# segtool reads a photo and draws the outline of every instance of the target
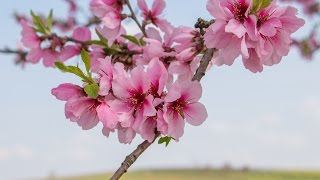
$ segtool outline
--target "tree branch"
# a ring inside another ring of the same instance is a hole
[[[200,82],[202,78],[203,77],[204,77],[209,64],[214,54],[217,50],[215,49],[208,49],[203,56],[199,66],[197,70],[195,75],[193,76],[192,81],[196,81],[195,80]]]
[[[114,174],[110,179],[111,180],[117,180],[121,178],[123,174],[127,172],[127,171],[130,167],[138,158],[150,145],[154,143],[154,141],[161,135],[159,134],[161,133],[157,132],[154,139],[151,143],[147,141],[145,141],[138,146],[130,155],[128,155],[122,163],[120,167]],[[195,80],[200,81],[205,74],[205,73],[210,62],[213,56],[216,51],[215,49],[208,49],[204,54],[204,55],[202,58],[200,65],[197,70],[195,75],[194,75],[192,80],[194,81]]]
[[[129,168],[138,158],[153,142],[161,135],[159,134],[161,133],[157,132],[154,139],[151,143],[146,140],[142,143],[129,155],[128,155],[122,163],[120,167],[114,174],[110,179],[111,180],[117,180],[125,173],[126,173]]]

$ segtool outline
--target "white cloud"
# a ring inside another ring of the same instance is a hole
[[[6,147],[0,147],[0,160],[7,160],[15,158],[25,160],[25,159],[29,159],[33,158],[34,153],[33,153],[32,149],[26,146],[22,145],[12,145],[14,146]]]
[[[8,148],[0,148],[0,160],[5,160],[10,158],[10,152]]]
[[[316,97],[308,97],[303,103],[302,109],[304,114],[307,118],[315,119],[316,120],[320,120],[320,98]]]

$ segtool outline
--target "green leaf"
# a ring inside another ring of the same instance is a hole
[[[91,62],[89,54],[85,49],[82,49],[81,52],[81,57],[83,62],[84,62],[88,76],[91,77],[90,66],[91,68]]]
[[[143,38],[145,37],[141,37],[139,41],[142,46],[145,46],[146,44],[146,43]]]
[[[158,144],[161,144],[166,143],[166,147],[167,147],[172,139],[172,137],[165,136],[167,137],[161,137],[158,142]]]
[[[140,42],[136,37],[129,35],[123,35],[121,36],[133,43],[139,46],[141,46]]]
[[[93,83],[93,84],[86,85],[84,88],[84,90],[89,97],[96,99],[98,97],[99,87],[97,83]]]
[[[45,31],[44,26],[41,26],[41,22],[40,23],[39,20],[42,21],[41,18],[40,18],[31,10],[30,14],[31,14],[34,26],[35,26],[34,29],[38,32],[45,34]]]
[[[55,62],[55,66],[62,71],[65,72],[71,73],[76,75],[81,78],[82,78],[83,81],[89,83],[89,84],[94,83],[96,83],[91,79],[93,78],[88,78],[82,71],[79,67],[71,66],[67,66],[65,65],[61,62]]]
[[[41,17],[37,15],[31,10],[31,14],[33,21],[33,22],[35,26],[36,31],[37,31],[41,33],[49,35],[52,32],[50,31],[49,31],[46,25],[43,21]]]
[[[48,31],[51,32],[53,21],[53,10],[51,9],[46,21]]]
[[[271,4],[272,0],[253,0],[253,3],[252,10],[255,14],[256,13],[263,9],[267,7]]]

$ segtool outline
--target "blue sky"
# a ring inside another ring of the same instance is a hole
[[[187,126],[184,137],[178,143],[172,142],[168,148],[155,144],[134,164],[133,169],[172,167],[197,167],[220,166],[227,162],[237,167],[246,165],[259,168],[304,169],[320,169],[320,146],[319,142],[320,134],[320,85],[318,81],[320,74],[320,62],[316,61],[310,62],[304,61],[295,49],[278,65],[266,68],[262,74],[254,74],[244,69],[240,59],[232,67],[214,67],[207,75],[203,81],[203,96],[202,101],[207,107],[210,116],[201,127],[193,127]],[[51,89],[64,82],[78,82],[77,78],[61,73],[55,69],[45,69],[41,64],[28,66],[23,70],[13,65],[12,56],[0,55],[1,63],[0,114],[0,179],[13,179],[29,177],[44,177],[50,174],[61,175],[68,175],[107,171],[111,171],[118,167],[126,155],[130,153],[142,139],[137,138],[131,145],[118,144],[115,134],[108,139],[101,134],[101,126],[89,131],[82,131],[79,127],[64,118],[64,103],[56,100],[50,93]],[[20,37],[20,29],[11,17],[13,10],[28,13],[30,9],[41,12],[46,13],[52,8],[55,14],[62,18],[66,13],[67,9],[61,1],[47,1],[33,0],[23,1],[13,0],[2,3],[0,14],[0,21],[2,25],[0,31],[1,36],[0,47],[7,46],[14,47]],[[192,1],[188,0],[168,1],[165,16],[176,25],[187,25],[192,26],[198,17],[211,18],[205,9],[205,0]],[[303,37],[311,29],[309,24],[296,33],[294,37]],[[85,10],[88,1],[79,0]]]

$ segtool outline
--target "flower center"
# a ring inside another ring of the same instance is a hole
[[[179,100],[175,100],[177,101],[172,102],[171,106],[170,106],[172,110],[177,112],[182,118],[184,118],[184,114],[183,109],[186,104],[186,102]]]
[[[260,12],[262,13],[259,13],[257,23],[257,27],[260,28],[263,24],[264,23],[268,20],[269,14],[264,12]]]
[[[240,2],[235,1],[232,7],[232,11],[234,15],[234,18],[239,21],[243,23],[246,15],[247,10],[249,6],[249,5],[242,1],[238,1]]]
[[[128,99],[129,103],[133,104],[131,105],[135,107],[135,111],[136,110],[143,104],[145,98],[145,94],[141,93],[133,93],[133,95],[129,98]]]

